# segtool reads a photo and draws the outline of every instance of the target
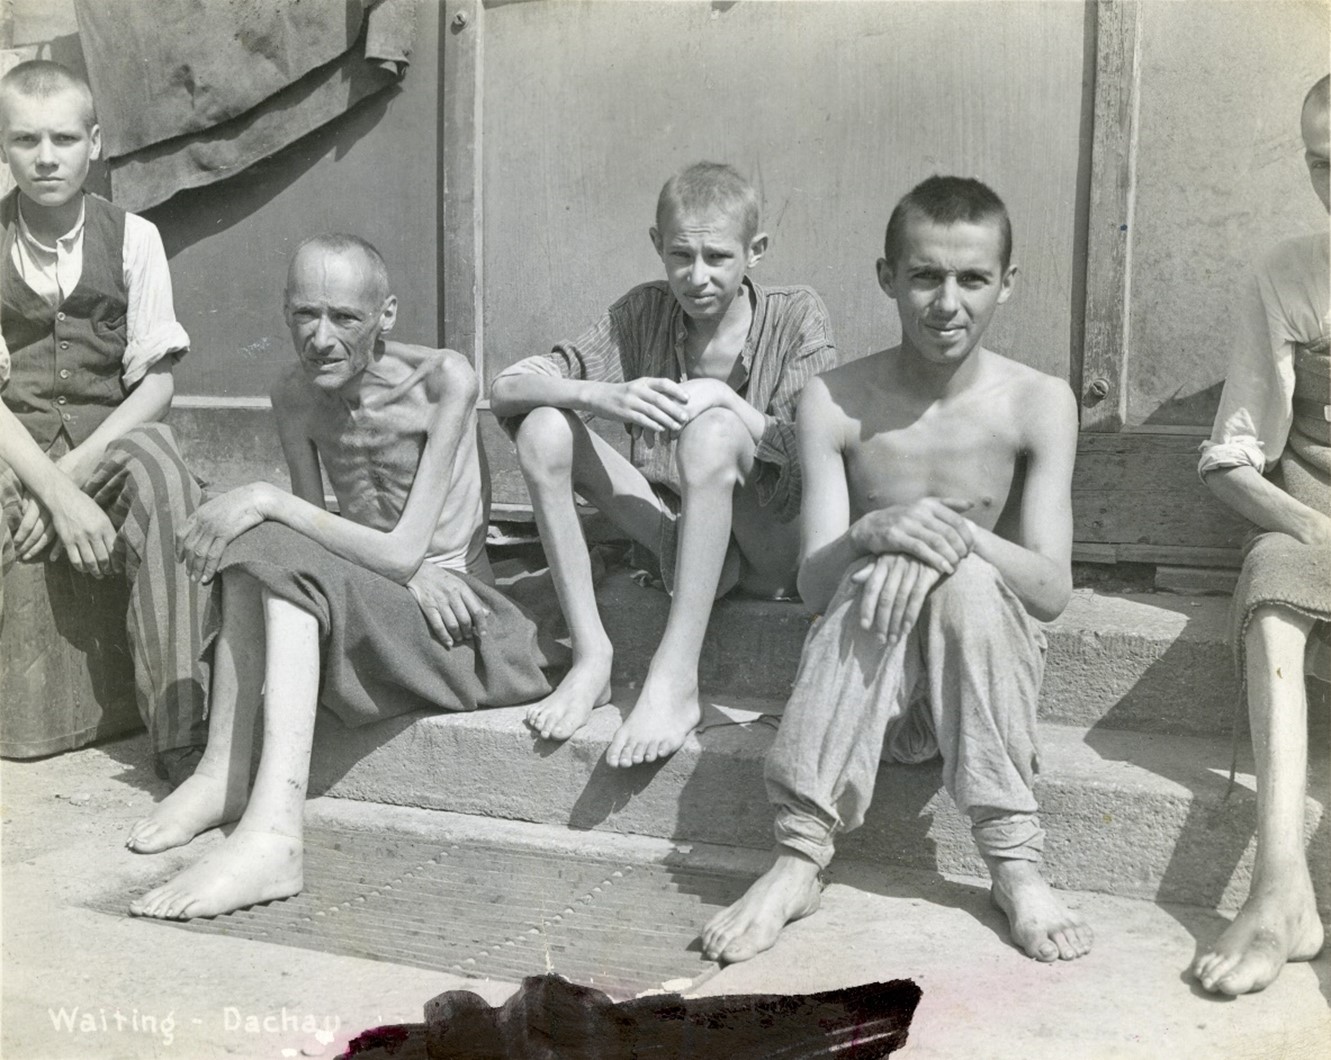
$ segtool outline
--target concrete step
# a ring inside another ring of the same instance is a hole
[[[1231,731],[1238,690],[1227,640],[1228,598],[1190,597],[1161,593],[1120,595],[1078,589],[1065,613],[1047,628],[1049,648],[1040,706],[1041,717],[1050,721],[1157,733],[1226,735]],[[785,698],[794,680],[802,644],[811,620],[801,604],[729,599],[716,604],[701,659],[700,678],[705,691],[732,696]],[[616,649],[616,681],[629,685],[641,681],[665,627],[669,600],[662,592],[639,586],[627,572],[617,570],[606,577],[598,593],[603,620]]]
[[[773,739],[780,701],[709,701],[702,728],[668,761],[625,771],[606,766],[602,755],[623,713],[615,704],[597,709],[586,726],[562,745],[540,741],[525,727],[522,707],[461,715],[414,715],[351,731],[331,717],[320,719],[311,790],[345,798],[529,822],[763,849],[771,845],[772,814],[762,780],[763,757]],[[1060,887],[1207,906],[1234,905],[1246,893],[1251,867],[1255,813],[1252,776],[1242,758],[1237,786],[1227,796],[1231,743],[1226,738],[1124,731],[1108,727],[1047,724],[1037,793],[1046,830],[1046,875]],[[845,837],[839,849],[847,856],[877,863],[983,876],[966,824],[940,788],[940,768],[934,765],[881,767],[872,809],[863,828]],[[1331,838],[1321,824],[1323,802],[1309,798],[1307,819],[1317,880],[1327,878]],[[1310,792],[1324,795],[1328,777],[1325,734],[1318,734]],[[632,695],[617,695],[614,702],[631,707]]]

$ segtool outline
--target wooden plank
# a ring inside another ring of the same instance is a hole
[[[1127,412],[1127,359],[1130,330],[1131,259],[1140,64],[1140,6],[1135,0],[1097,0],[1096,57],[1086,278],[1085,341],[1079,390],[1083,406],[1082,427],[1089,431],[1116,431],[1125,423]]]
[[[1238,548],[1222,548],[1160,545],[1147,543],[1134,545],[1128,544],[1116,546],[1120,562],[1148,562],[1167,565],[1239,568],[1242,563],[1242,550]]]
[[[1115,547],[1111,545],[1082,543],[1074,542],[1072,553],[1072,559],[1074,563],[1115,564],[1118,560],[1117,551]]]
[[[1156,569],[1154,581],[1156,589],[1177,593],[1192,595],[1232,595],[1237,581],[1237,572],[1234,568],[1191,567],[1160,564]]]
[[[484,378],[484,360],[480,310],[481,278],[482,199],[478,174],[481,134],[479,78],[481,49],[482,5],[476,0],[447,0],[443,7],[441,30],[441,143],[440,220],[441,312],[440,328],[443,345],[468,355],[478,375]]]
[[[1206,434],[1196,431],[1189,433],[1148,434],[1140,432],[1112,434],[1085,432],[1080,436],[1073,486],[1074,538],[1079,543],[1160,548],[1219,549],[1234,555],[1252,526],[1221,504],[1206,488],[1196,474],[1199,445]],[[1120,546],[1118,559],[1129,559]]]

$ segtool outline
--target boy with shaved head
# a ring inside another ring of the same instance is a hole
[[[766,251],[756,190],[729,165],[698,162],[670,178],[661,190],[650,236],[667,278],[633,288],[581,337],[507,368],[493,383],[492,408],[513,434],[573,646],[573,667],[553,695],[533,707],[527,720],[546,739],[567,739],[609,695],[613,648],[597,613],[590,563],[573,502],[575,491],[596,505],[638,544],[653,552],[672,598],[667,625],[634,708],[612,738],[605,760],[618,768],[658,760],[677,750],[700,720],[697,669],[713,600],[737,585],[755,594],[778,597],[794,590],[801,480],[793,424],[796,401],[806,381],[836,361],[831,331],[821,298],[808,287],[762,287],[747,276]],[[593,415],[623,423],[632,437],[628,460],[583,422]]]
[[[1089,951],[1091,930],[1056,898],[1037,872],[1043,843],[1032,786],[1036,765],[1036,707],[1045,643],[1038,623],[1058,616],[1071,596],[1071,479],[1077,436],[1076,405],[1067,384],[988,350],[980,343],[994,313],[1014,289],[1010,223],[1001,199],[977,180],[933,176],[912,190],[892,212],[876,274],[902,319],[901,344],[816,378],[799,401],[798,438],[805,483],[799,587],[804,602],[820,615],[806,640],[797,681],[766,764],[768,792],[777,809],[775,864],[739,901],[710,921],[703,933],[704,952],[720,961],[742,961],[772,946],[786,922],[815,912],[836,833],[862,824],[881,760],[917,763],[942,754],[944,785],[972,826],[973,837],[992,875],[992,898],[1008,919],[1014,943],[1040,961],[1075,959]]]
[[[96,577],[124,575],[130,588],[127,628],[135,668],[137,700],[162,772],[176,784],[192,769],[205,738],[203,679],[196,667],[206,594],[182,574],[171,553],[175,530],[190,517],[202,497],[168,427],[158,422],[172,404],[172,364],[188,351],[189,338],[175,319],[169,270],[160,236],[151,223],[83,190],[90,163],[101,151],[89,85],[57,63],[35,61],[18,64],[0,80],[0,152],[18,187],[0,203],[0,504],[0,571],[8,572],[14,560],[65,559],[78,571]],[[3,615],[3,581],[0,573],[0,621]]]
[[[474,409],[478,383],[461,354],[387,340],[398,310],[382,259],[373,247],[355,236],[333,235],[310,239],[294,253],[287,280],[284,310],[299,362],[279,380],[271,396],[294,493],[256,482],[201,506],[178,546],[193,579],[222,578],[222,616],[215,647],[208,745],[195,774],[131,830],[129,848],[148,854],[186,843],[201,831],[239,819],[228,840],[180,875],[131,904],[133,914],[165,918],[209,916],[297,893],[302,887],[303,809],[318,702],[354,726],[420,709],[457,710],[530,702],[547,693],[533,623],[495,589],[484,548],[487,504]],[[252,792],[247,795],[257,715],[262,705],[262,750]],[[325,510],[321,467],[339,500],[339,516]]]
[[[1256,763],[1258,817],[1256,858],[1248,898],[1231,925],[1195,960],[1193,973],[1207,991],[1233,995],[1262,990],[1274,981],[1287,961],[1313,959],[1322,949],[1323,933],[1304,847],[1304,806],[1307,779],[1308,717],[1304,668],[1323,681],[1331,679],[1329,633],[1331,618],[1331,274],[1325,225],[1318,230],[1280,244],[1262,261],[1239,304],[1231,362],[1210,442],[1205,443],[1198,471],[1217,497],[1263,530],[1249,545],[1234,599],[1232,637],[1247,697]],[[1305,160],[1316,195],[1331,210],[1331,77],[1322,77],[1306,95],[1300,116]]]

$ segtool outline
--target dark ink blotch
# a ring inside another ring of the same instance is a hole
[[[723,1058],[727,1060],[764,1060],[777,1054],[786,1059],[832,1057],[845,1060],[885,1057],[903,1045],[922,992],[912,980],[894,980],[805,995],[747,994],[685,999],[678,994],[654,995],[617,1003],[603,992],[551,975],[528,977],[504,1006],[492,1007],[472,991],[448,991],[427,1002],[425,1032],[428,1060],[626,1060],[649,1057]],[[409,1027],[411,1056],[418,1056],[420,1025]],[[348,1052],[364,1060],[368,1052]]]

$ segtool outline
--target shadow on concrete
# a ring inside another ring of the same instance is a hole
[[[602,755],[596,763],[586,785],[570,811],[567,825],[574,830],[590,830],[596,828],[627,807],[634,798],[642,794],[666,765],[667,759],[626,769],[610,767]]]
[[[1178,837],[1153,899],[1194,936],[1197,946],[1189,963],[1217,938],[1229,920],[1217,912],[1236,873],[1246,876],[1250,869],[1245,857],[1256,831],[1256,795],[1241,779],[1227,783],[1233,761],[1241,778],[1254,770],[1249,734],[1237,680],[1230,682],[1231,695],[1215,704],[1217,733],[1228,731],[1234,718],[1240,719],[1235,744],[1223,737],[1193,742],[1199,754],[1179,754],[1167,738],[1156,745],[1123,740],[1124,731],[1139,730],[1140,701],[1157,701],[1176,692],[1183,648],[1177,641],[1140,678],[1130,694],[1113,707],[1088,732],[1085,743],[1107,759],[1129,761],[1177,784],[1189,792],[1181,823],[1166,819],[1159,823],[1166,831],[1177,827]],[[1331,864],[1331,828],[1328,824],[1328,778],[1326,749],[1331,743],[1331,700],[1324,685],[1309,681],[1309,796],[1322,804],[1322,814],[1314,816],[1312,806],[1305,829],[1306,848],[1323,918],[1331,906],[1331,894],[1325,890]],[[1331,975],[1326,967],[1316,969],[1323,995],[1331,1002]],[[1161,813],[1179,812],[1172,804]]]

